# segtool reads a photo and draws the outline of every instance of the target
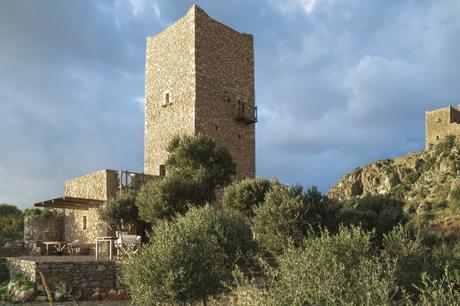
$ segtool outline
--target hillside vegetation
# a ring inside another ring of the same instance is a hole
[[[423,151],[392,159],[379,160],[369,164],[362,168],[358,168],[343,177],[327,194],[328,198],[346,202],[352,202],[369,196],[384,195],[404,202],[404,211],[410,221],[420,228],[435,230],[447,229],[451,232],[460,232],[460,148],[454,137],[447,137],[444,141]]]

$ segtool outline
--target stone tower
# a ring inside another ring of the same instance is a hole
[[[253,35],[240,33],[212,19],[195,4],[185,16],[157,35],[147,38],[146,76],[145,91],[145,155],[144,170],[145,174],[160,175],[164,174],[164,164],[167,157],[166,147],[171,138],[177,135],[205,134],[214,138],[218,145],[228,147],[237,166],[236,179],[255,176],[255,123],[258,119],[255,104]]]
[[[448,107],[426,112],[425,115],[426,141],[426,149],[444,139],[446,136],[451,135],[458,137],[460,136],[460,104],[457,109],[456,109],[449,105]]]

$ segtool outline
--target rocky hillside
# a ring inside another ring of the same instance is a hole
[[[343,177],[327,194],[331,198],[339,200],[351,200],[367,196],[380,194],[393,196],[406,202],[410,206],[418,210],[430,209],[431,206],[444,207],[460,206],[460,147],[452,136],[430,149],[415,153],[410,153],[405,156],[394,159],[378,160],[362,168],[358,168]]]

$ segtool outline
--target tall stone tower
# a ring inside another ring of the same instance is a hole
[[[162,175],[164,171],[164,164],[167,157],[166,146],[174,135],[185,135],[204,134],[213,137],[219,145],[228,147],[237,166],[236,179],[255,176],[255,123],[257,119],[257,111],[255,103],[253,35],[240,33],[212,19],[195,4],[185,16],[156,36],[148,37],[147,42],[145,105],[145,154],[144,173],[155,175]]]

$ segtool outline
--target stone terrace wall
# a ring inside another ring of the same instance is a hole
[[[109,200],[115,197],[118,190],[118,173],[114,170],[101,170],[93,173],[65,181],[64,196],[82,198],[101,200]]]
[[[17,258],[6,258],[7,264],[11,275],[16,274],[21,274],[25,275],[39,286],[41,286],[41,281],[39,272],[43,272],[52,291],[58,283],[63,281],[81,290],[83,299],[101,299],[105,298],[114,299],[124,299],[128,297],[124,286],[119,280],[119,268],[117,263],[113,261],[90,260],[86,257],[63,257],[52,258],[48,257],[43,257],[39,259],[31,257]]]

